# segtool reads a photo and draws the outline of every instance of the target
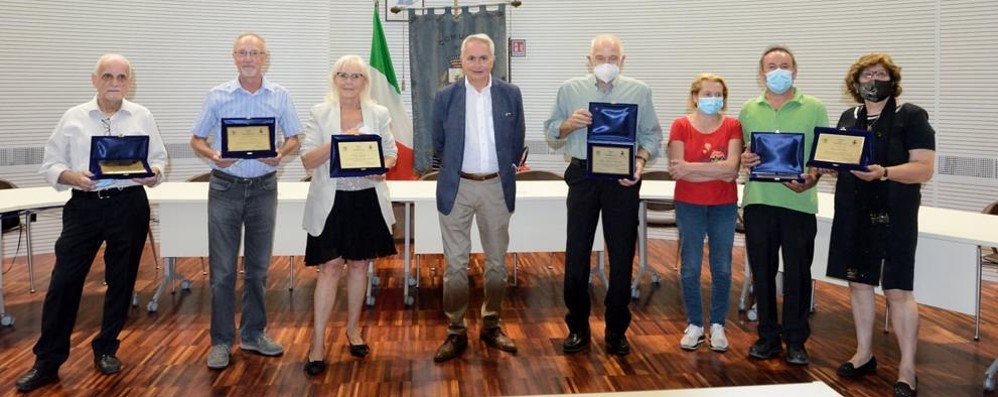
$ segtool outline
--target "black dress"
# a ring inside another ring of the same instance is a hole
[[[827,276],[876,286],[881,283],[881,263],[883,263],[883,289],[912,290],[915,254],[918,232],[917,226],[921,184],[905,184],[892,181],[862,181],[846,171],[839,172],[835,192],[835,209],[829,249]],[[874,132],[875,159],[870,162],[888,167],[905,163],[909,161],[909,150],[918,149],[935,150],[934,130],[929,123],[927,111],[909,102],[896,107],[892,98],[879,118],[868,118],[862,106],[845,110],[836,125],[840,128],[867,128]],[[895,112],[888,112],[887,108],[895,108]]]

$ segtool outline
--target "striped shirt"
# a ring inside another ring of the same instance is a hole
[[[250,93],[241,86],[237,78],[210,89],[206,97],[200,114],[192,130],[193,135],[202,138],[211,137],[212,150],[221,151],[221,141],[220,134],[222,118],[275,117],[278,133],[287,138],[301,133],[302,127],[295,106],[289,93],[283,86],[264,80],[261,88],[254,93]],[[277,167],[268,165],[255,159],[243,159],[228,167],[221,169],[211,162],[211,167],[237,177],[246,178],[258,177],[277,170]]]

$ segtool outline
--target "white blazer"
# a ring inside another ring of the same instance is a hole
[[[306,201],[303,223],[303,227],[311,236],[319,236],[323,230],[335,199],[337,179],[329,177],[329,160],[314,169]],[[331,134],[341,134],[340,106],[337,102],[327,102],[315,105],[311,110],[310,117],[304,128],[304,139],[301,146],[303,152],[313,149],[331,141]],[[363,128],[361,132],[381,135],[384,157],[397,157],[397,151],[395,140],[389,126],[391,121],[389,111],[385,107],[372,103],[362,105]],[[386,181],[380,181],[375,187],[383,219],[390,231],[395,221],[390,199],[390,194]]]

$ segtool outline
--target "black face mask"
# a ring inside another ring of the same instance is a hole
[[[887,98],[893,94],[893,81],[873,80],[859,85],[859,94],[865,99],[872,102],[880,102]]]

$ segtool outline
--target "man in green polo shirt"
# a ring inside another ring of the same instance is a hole
[[[751,268],[759,318],[759,339],[749,348],[749,356],[760,359],[768,359],[781,354],[781,338],[787,345],[786,362],[803,366],[810,361],[804,345],[810,333],[808,321],[811,287],[811,271],[816,231],[817,196],[814,187],[820,177],[815,170],[805,170],[802,182],[793,181],[784,183],[750,181],[746,183],[743,202],[747,255]],[[767,88],[759,97],[748,100],[742,108],[738,118],[742,125],[745,142],[749,142],[752,131],[767,132],[774,131],[804,133],[804,153],[810,153],[815,126],[828,126],[828,118],[825,106],[819,99],[804,94],[793,85],[797,72],[796,60],[790,50],[783,47],[771,47],[762,54],[759,66],[759,78]],[[782,328],[777,318],[775,278],[779,269],[781,249],[784,269],[783,279],[784,291]],[[749,145],[742,157],[742,164],[750,169],[761,161]]]

